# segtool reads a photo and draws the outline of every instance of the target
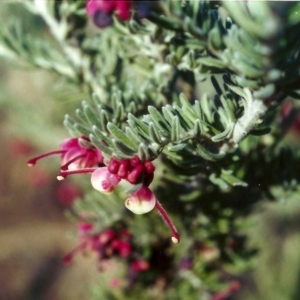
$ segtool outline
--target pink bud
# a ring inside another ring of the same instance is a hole
[[[129,161],[127,160],[125,160],[121,162],[118,172],[118,176],[121,178],[125,179],[127,177],[129,165]]]
[[[153,162],[148,161],[147,160],[144,164],[145,169],[148,174],[152,174],[155,170],[155,168],[153,164],[151,163]]]
[[[120,1],[116,1],[116,8],[117,14],[119,19],[123,21],[129,20],[131,16],[131,8],[132,4],[131,1],[127,0],[125,0]]]
[[[133,184],[134,184],[139,180],[142,173],[144,169],[143,165],[138,165],[128,174],[127,178],[128,182],[132,183]]]
[[[99,238],[99,241],[101,245],[105,245],[106,244],[111,240],[114,238],[115,234],[114,230],[113,230],[109,228],[107,229],[106,229],[102,232],[100,234],[98,238]]]
[[[153,193],[147,186],[142,186],[141,189],[131,195],[125,202],[125,206],[131,211],[136,214],[143,214],[149,212],[155,207],[156,201],[155,195]]]
[[[126,241],[118,240],[120,239],[115,239],[112,243],[111,245],[113,249],[117,251],[120,256],[124,258],[129,256],[132,250],[130,243]]]
[[[114,190],[115,185],[117,185],[120,181],[120,180],[116,175],[109,172],[107,167],[101,167],[103,168],[99,168],[94,171],[91,177],[91,182],[93,187],[97,190],[103,193],[109,194],[113,192]]]
[[[92,16],[98,11],[102,11],[108,13],[112,13],[116,6],[116,2],[115,1],[99,0],[89,0],[86,5],[86,8],[88,15]]]
[[[108,169],[110,173],[117,174],[119,170],[120,164],[120,162],[113,158],[111,158],[108,166]]]
[[[134,167],[140,164],[140,160],[138,156],[136,156],[132,158],[131,157],[130,162],[131,166]]]

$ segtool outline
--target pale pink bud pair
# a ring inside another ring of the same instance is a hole
[[[99,168],[94,171],[91,177],[91,182],[93,187],[97,190],[102,193],[109,194],[113,192],[115,187],[120,181],[121,179],[116,175],[109,172],[107,167],[101,167],[103,168]]]
[[[155,207],[156,201],[155,195],[153,193],[147,186],[142,186],[138,191],[133,193],[125,202],[125,206],[131,211],[136,214],[143,214],[151,211]],[[122,180],[115,174],[110,173],[107,167],[103,167],[95,170],[91,177],[91,182],[93,187],[100,192],[107,194],[113,193],[115,186]]]

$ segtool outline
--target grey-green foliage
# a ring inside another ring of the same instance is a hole
[[[117,101],[113,101],[112,109],[113,113],[119,110],[119,114],[109,114],[109,109],[105,110],[105,106],[97,105],[98,111],[91,107],[87,102],[83,102],[83,108],[76,111],[77,118],[76,122],[67,115],[65,119],[65,124],[73,134],[82,134],[90,137],[95,146],[100,148],[106,156],[114,156],[121,159],[138,155],[143,159],[155,159],[161,152],[182,154],[192,157],[201,157],[208,160],[217,160],[224,156],[221,147],[224,141],[229,140],[236,120],[243,103],[229,85],[225,85],[227,91],[223,94],[214,76],[213,83],[218,88],[220,96],[216,96],[220,103],[215,106],[207,95],[203,95],[201,100],[191,104],[183,94],[180,95],[178,104],[164,106],[159,110],[153,106],[148,106],[148,113],[139,118],[135,117],[136,111],[129,112],[126,116],[126,105],[121,102],[121,91],[116,92],[120,95]],[[127,125],[122,129],[122,121],[127,119]],[[246,103],[247,97],[243,99]]]
[[[187,1],[183,10],[181,2],[166,1],[161,4],[167,12],[165,16],[160,16],[154,12],[151,15],[156,22],[163,26],[164,23],[172,24],[172,18],[177,19],[172,29],[176,32],[169,44],[170,53],[167,60],[179,69],[192,70],[199,79],[210,73],[222,73],[227,70],[236,75],[235,80],[238,85],[250,88],[257,92],[257,97],[268,98],[274,93],[276,86],[299,98],[295,92],[299,87],[296,81],[298,69],[299,47],[296,36],[300,26],[298,18],[299,8],[298,3],[284,2],[250,2],[246,4],[242,2],[237,3],[225,1],[222,5],[227,11],[218,9],[217,4],[198,1]]]
[[[87,101],[76,112],[76,119],[66,116],[64,123],[73,135],[88,135],[96,147],[102,150],[107,161],[111,156],[121,159],[137,155],[142,159],[155,159],[162,152],[178,165],[185,165],[193,161],[193,168],[202,164],[203,160],[216,161],[232,150],[262,122],[266,111],[280,103],[288,94],[298,98],[299,72],[299,43],[294,41],[300,25],[298,14],[299,5],[295,3],[275,2],[242,3],[198,1],[159,1],[152,6],[147,20],[132,20],[124,24],[115,18],[113,26],[95,34],[84,34],[87,19],[82,2],[75,1],[59,3],[46,1],[24,2],[31,12],[42,17],[45,26],[51,33],[54,39],[34,37],[23,31],[21,26],[15,25],[9,29],[2,28],[0,36],[2,55],[12,59],[21,57],[24,61],[38,67],[52,70],[94,93],[94,106]],[[212,84],[216,96],[193,93],[192,97],[178,96],[178,78],[182,77],[193,90],[201,81],[209,79],[212,74],[224,74],[223,79],[212,77]],[[188,74],[194,78],[189,83],[183,74]]]

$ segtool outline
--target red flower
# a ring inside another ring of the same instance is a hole
[[[116,13],[117,17],[122,21],[126,21],[130,19],[132,14],[132,5],[133,5],[131,0],[115,1],[117,0],[89,0],[86,5],[86,9],[89,16],[93,18],[95,25],[101,28],[106,27],[113,23],[112,17],[112,13]]]
[[[91,180],[92,186],[97,190],[103,193],[109,194],[113,192],[114,191],[114,187],[119,183],[121,179],[116,175],[109,172],[107,167],[101,167],[103,168],[98,168],[92,173]]]
[[[74,138],[68,139],[61,143],[59,150],[52,151],[33,158],[28,161],[28,165],[31,166],[35,165],[37,161],[45,157],[53,155],[60,154],[61,156],[61,170],[76,170],[85,168],[89,168],[101,165],[103,165],[103,157],[101,151],[96,148],[91,144],[89,139],[84,136],[80,138]]]
[[[110,228],[108,228],[97,234],[93,233],[94,227],[91,223],[80,223],[78,226],[78,236],[81,242],[79,246],[74,249],[68,254],[64,258],[64,263],[70,263],[75,254],[82,251],[88,251],[95,252],[98,256],[100,262],[103,258],[108,258],[114,256],[118,256],[124,258],[130,257],[132,250],[130,239],[122,234],[122,231],[118,232]]]

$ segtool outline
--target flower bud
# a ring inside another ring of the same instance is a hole
[[[142,186],[141,189],[131,195],[125,202],[125,206],[131,211],[136,214],[143,214],[149,212],[155,207],[156,201],[155,195],[153,193],[147,186]]]
[[[113,192],[114,191],[114,187],[120,182],[120,180],[116,175],[109,172],[107,167],[101,167],[103,168],[99,168],[94,171],[91,177],[91,182],[93,187],[97,190],[103,193],[109,194]]]

